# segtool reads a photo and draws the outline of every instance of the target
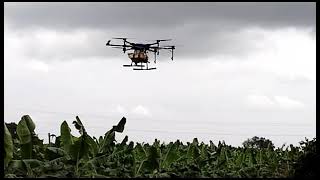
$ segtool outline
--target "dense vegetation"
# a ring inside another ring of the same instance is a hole
[[[65,120],[60,127],[60,135],[56,137],[54,143],[45,144],[37,136],[35,132],[35,125],[29,115],[24,115],[18,125],[14,123],[5,123],[4,128],[4,167],[5,177],[127,177],[315,177],[315,172],[320,169],[314,163],[319,161],[319,157],[316,153],[316,137],[311,141],[308,140],[301,142],[299,147],[290,146],[286,148],[275,148],[270,140],[262,138],[255,137],[244,142],[242,147],[233,147],[220,142],[216,145],[211,141],[209,145],[199,141],[195,137],[192,143],[184,144],[178,140],[167,144],[161,143],[156,139],[153,144],[128,142],[128,135],[120,142],[115,142],[115,132],[122,133],[126,122],[126,118],[122,118],[118,124],[114,126],[102,136],[98,138],[89,136],[78,116],[73,123],[76,128],[81,133],[79,137],[72,135],[68,124]]]

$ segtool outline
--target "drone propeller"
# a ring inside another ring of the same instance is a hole
[[[127,41],[125,40],[129,39],[135,39],[133,38],[120,37],[112,37],[112,39],[119,39]]]
[[[123,40],[123,46],[127,45],[125,44],[127,43],[131,45],[134,43],[132,43],[127,41],[127,39],[136,39],[134,38],[129,38],[117,37],[113,37],[113,39],[119,39]]]
[[[163,46],[159,48],[164,49],[171,49],[171,50],[175,49],[175,46]]]
[[[154,40],[146,40],[149,41],[158,41],[156,42],[165,41],[171,41],[173,39],[158,39]]]
[[[174,48],[176,46],[174,45],[175,46],[171,45],[165,45],[161,47],[166,48]]]
[[[127,39],[129,38],[119,37],[112,37],[112,39]]]
[[[162,41],[171,41],[173,39],[158,39],[160,40],[155,40],[159,42]]]

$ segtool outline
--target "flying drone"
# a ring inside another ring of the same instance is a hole
[[[159,54],[160,50],[163,49],[171,51],[171,60],[173,60],[173,51],[175,48],[175,46],[160,46],[159,42],[165,41],[169,41],[172,39],[165,39],[153,40],[157,42],[144,44],[142,43],[133,43],[126,40],[129,38],[121,38],[117,37],[112,39],[118,39],[123,40],[123,44],[111,44],[111,39],[107,41],[106,46],[110,46],[113,48],[118,48],[123,50],[123,53],[127,52],[125,51],[133,50],[133,52],[129,53],[128,52],[128,56],[131,60],[131,64],[129,65],[122,65],[125,67],[141,67],[139,68],[133,68],[133,70],[152,70],[157,68],[149,68],[148,65],[149,61],[148,52],[149,51],[154,53],[154,63],[156,63],[156,59]],[[144,63],[145,65],[142,64]]]

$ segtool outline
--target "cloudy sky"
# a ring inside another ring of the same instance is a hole
[[[124,133],[115,135],[119,141],[127,134],[130,141],[153,142],[155,138],[167,142],[176,140],[191,141],[195,137],[204,142],[224,140],[228,144],[238,146],[245,140],[256,135],[268,138],[278,146],[291,143],[295,145],[305,137],[312,138],[316,136],[316,3],[130,3],[4,3],[4,122],[18,122],[23,114],[29,114],[36,123],[36,132],[47,141],[47,132],[59,134],[60,125],[65,119],[69,124],[74,135],[78,135],[71,123],[78,114],[90,135],[101,136],[125,115],[127,122]],[[134,71],[121,65],[130,63],[130,59],[120,50],[106,47],[105,43],[110,39],[117,36],[133,38],[133,42],[147,42],[151,39],[168,38],[174,39],[162,45],[177,44],[174,61],[170,61],[170,52],[161,51],[156,65],[156,71]]]

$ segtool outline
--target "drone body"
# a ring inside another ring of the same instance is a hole
[[[114,44],[110,44],[111,40],[109,40],[106,44],[106,46],[110,46],[114,48],[118,48],[122,49],[124,53],[129,50],[133,50],[133,52],[132,53],[128,53],[128,57],[132,60],[130,65],[122,65],[125,67],[130,67],[135,66],[141,68],[135,68],[132,70],[152,70],[157,68],[149,68],[148,65],[149,62],[148,51],[150,51],[154,53],[155,60],[154,58],[154,63],[156,63],[156,56],[160,54],[159,53],[160,49],[164,49],[171,50],[172,55],[171,59],[173,60],[173,51],[175,48],[175,46],[161,46],[160,47],[159,42],[164,41],[170,41],[171,39],[158,40],[154,40],[157,42],[153,43],[146,44],[138,43],[133,43],[126,40],[129,38],[112,38],[115,39],[122,39],[124,44],[120,45]],[[145,67],[142,63],[146,64],[146,68],[142,68]]]

